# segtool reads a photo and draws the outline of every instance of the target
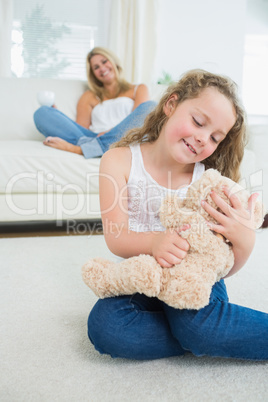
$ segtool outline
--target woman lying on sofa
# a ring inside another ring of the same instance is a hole
[[[155,106],[155,102],[149,100],[149,95],[147,86],[143,84],[133,85],[122,78],[122,67],[117,57],[108,50],[97,46],[87,56],[87,76],[90,89],[85,92],[78,101],[76,122],[71,119],[54,107],[42,106],[34,113],[34,121],[37,128],[46,138],[44,144],[51,147],[83,155],[87,158],[99,157],[108,150],[110,145],[125,135],[127,131],[133,128],[142,126],[145,118]]]

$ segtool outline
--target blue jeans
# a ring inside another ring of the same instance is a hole
[[[102,156],[109,148],[111,144],[121,139],[130,129],[142,126],[146,117],[154,108],[156,106],[156,102],[152,101],[148,101],[141,104],[120,123],[102,136],[97,137],[98,133],[95,133],[90,130],[83,127],[75,122],[57,109],[46,106],[41,106],[34,114],[34,121],[37,129],[46,137],[50,136],[59,137],[75,145],[79,145],[81,148],[85,158],[90,158]]]
[[[187,351],[197,356],[206,356],[246,359],[251,360],[268,360],[268,314],[229,303],[225,285],[223,279],[213,286],[209,305],[199,310],[183,310],[175,309],[156,299],[139,294],[103,299],[98,300],[90,313],[88,321],[88,335],[97,350],[102,353],[117,357],[142,360],[163,358],[184,355]]]

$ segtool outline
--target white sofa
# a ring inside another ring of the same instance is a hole
[[[59,109],[70,117],[75,118],[77,100],[86,88],[86,84],[82,81],[33,79],[0,78],[1,94],[0,99],[1,121],[0,140],[0,223],[26,223],[54,221],[59,225],[69,220],[95,220],[100,218],[98,188],[98,175],[100,158],[86,159],[82,156],[44,146],[42,142],[43,137],[36,129],[33,122],[33,113],[39,106],[36,99],[37,92],[41,90],[53,90],[56,95],[55,103]],[[248,184],[262,192],[267,206],[268,202],[267,186],[268,166],[266,155],[268,136],[268,125],[250,127],[251,140],[243,162],[242,173]],[[151,90],[152,99],[159,99],[164,87],[154,86]]]
[[[44,138],[36,129],[33,120],[33,113],[39,107],[36,97],[37,92],[41,90],[52,90],[56,93],[55,103],[62,112],[75,119],[77,101],[88,85],[84,81],[61,80],[33,79],[0,78],[1,95],[0,100],[0,108],[1,112],[0,121],[0,216],[0,223],[30,223],[56,221],[59,227],[65,220],[95,220],[100,218],[98,187],[98,177],[100,158],[86,159],[82,156],[44,146],[42,142]],[[154,89],[154,98],[158,98],[163,88],[157,85]]]

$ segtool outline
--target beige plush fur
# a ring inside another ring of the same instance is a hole
[[[142,293],[150,297],[156,297],[171,306],[180,309],[199,309],[208,305],[212,286],[229,272],[233,265],[234,261],[232,245],[221,236],[217,236],[207,227],[206,220],[211,221],[212,219],[201,206],[201,200],[205,200],[216,208],[211,198],[210,193],[212,189],[219,194],[229,203],[228,199],[223,192],[223,186],[228,186],[231,190],[240,200],[244,207],[248,206],[249,193],[240,186],[213,169],[208,169],[199,180],[189,187],[185,200],[174,196],[166,198],[161,206],[160,215],[162,224],[167,228],[177,228],[185,224],[191,224],[190,228],[180,233],[190,244],[190,248],[185,259],[181,263],[170,268],[162,268],[151,255],[142,255],[130,258],[117,263],[99,258],[91,259],[83,266],[82,271],[83,280],[94,292],[100,298],[138,293]],[[254,213],[254,220],[257,228],[261,226],[264,214],[264,209],[261,202],[257,201]]]

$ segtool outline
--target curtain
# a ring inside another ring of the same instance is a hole
[[[0,0],[0,76],[11,76],[11,41],[12,19],[12,0]]]
[[[111,15],[108,39],[108,47],[118,56],[122,63],[124,70],[124,75],[127,80],[133,83],[150,83],[152,78],[152,73],[154,65],[156,50],[156,32],[157,20],[158,0],[111,0]]]

